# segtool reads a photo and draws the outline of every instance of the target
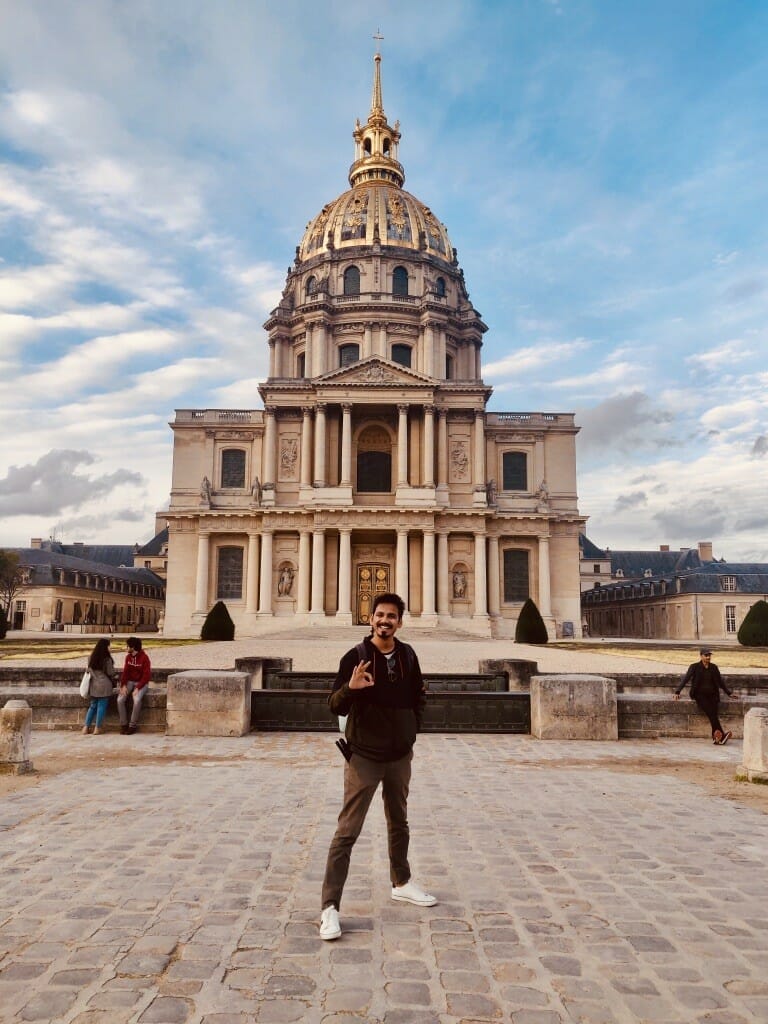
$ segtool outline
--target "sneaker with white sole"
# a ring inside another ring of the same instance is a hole
[[[338,910],[332,905],[325,908],[322,912],[320,926],[320,937],[324,940],[333,940],[338,938],[342,935],[340,924]]]
[[[416,884],[409,880],[408,882],[400,886],[393,886],[391,896],[393,900],[407,902],[419,906],[427,907],[434,906],[437,902],[436,898],[420,889]]]
[[[720,745],[724,745],[728,743],[728,742],[732,737],[732,731],[726,731],[723,735],[722,739],[720,741]]]

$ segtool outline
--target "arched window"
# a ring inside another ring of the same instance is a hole
[[[311,276],[307,279],[305,292],[307,296],[313,295],[316,291],[316,278],[313,276]]]
[[[349,365],[359,360],[359,344],[350,343],[339,347],[339,364],[341,367]]]
[[[408,273],[405,267],[399,266],[394,269],[392,281],[392,292],[393,296],[408,296]]]
[[[385,137],[383,141],[383,152],[385,156],[388,156],[390,152],[390,139]]]
[[[377,426],[371,426],[363,430],[358,441],[357,468],[357,491],[365,493],[386,493],[391,491],[391,440],[386,430]]]
[[[527,491],[527,455],[522,452],[504,452],[502,457],[503,479],[502,490],[507,491]]]
[[[409,345],[401,344],[393,344],[391,352],[392,361],[407,367],[411,367],[412,353],[412,349]]]
[[[444,277],[438,277],[436,281],[435,289],[435,293],[439,296],[444,297],[446,294],[446,285]]]
[[[343,280],[343,291],[344,295],[360,295],[360,271],[355,265],[345,268]]]
[[[221,467],[221,488],[241,488],[245,486],[245,470],[246,458],[245,451],[241,449],[226,449],[222,452]]]
[[[371,156],[372,146],[370,138],[366,138],[364,141],[364,151],[367,156]]]
[[[306,358],[305,353],[302,353],[297,356],[297,377],[302,378],[306,377]]]
[[[243,567],[243,548],[238,546],[225,546],[218,549],[217,599],[242,599]]]

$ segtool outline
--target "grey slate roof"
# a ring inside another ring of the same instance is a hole
[[[607,556],[606,552],[599,548],[584,534],[580,532],[579,537],[579,544],[581,551],[582,557],[586,559],[605,559]]]
[[[156,587],[164,588],[164,581],[153,572],[147,569],[130,566],[121,566],[73,556],[57,551],[33,548],[13,548],[19,556],[20,566],[33,568],[32,584],[52,584],[58,582],[53,573],[53,569],[62,569],[74,572],[89,573]]]
[[[152,538],[148,543],[135,550],[135,555],[145,555],[149,556],[156,555],[160,555],[163,547],[168,543],[169,531],[167,527]]]
[[[92,561],[105,565],[129,567],[133,565],[135,545],[107,545],[65,544],[55,541],[46,541],[40,550],[50,553],[55,553]]]

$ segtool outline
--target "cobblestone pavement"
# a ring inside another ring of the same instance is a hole
[[[520,1024],[693,1024],[768,1022],[768,814],[718,797],[675,773],[674,766],[695,760],[730,777],[740,760],[740,744],[722,748],[691,740],[607,743],[538,742],[526,736],[425,735],[417,743],[411,801],[413,875],[440,898],[434,909],[395,904],[389,897],[383,812],[377,798],[356,849],[341,914],[344,933],[336,943],[318,940],[320,879],[341,796],[342,761],[328,734],[256,734],[233,740],[34,733],[32,756],[43,775],[0,801],[0,1020],[106,1024],[278,1024],[295,1020],[315,1024],[453,1024],[492,1021]],[[56,760],[68,769],[46,774],[45,765]]]

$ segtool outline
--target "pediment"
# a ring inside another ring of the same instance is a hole
[[[348,384],[381,386],[426,385],[433,386],[435,382],[430,376],[377,356],[371,356],[347,366],[336,369],[317,378],[312,382],[316,385],[329,384]]]

